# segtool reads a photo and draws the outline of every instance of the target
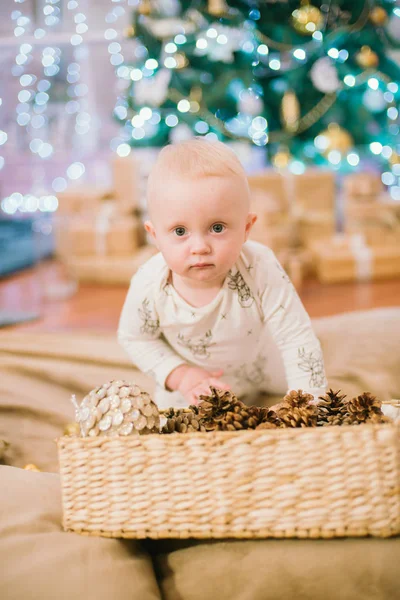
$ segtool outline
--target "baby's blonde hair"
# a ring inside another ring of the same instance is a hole
[[[150,173],[148,183],[148,193],[159,178],[166,175],[204,177],[211,176],[238,176],[247,180],[245,171],[241,163],[233,150],[223,143],[219,141],[209,141],[203,138],[196,137],[189,140],[166,146],[161,150],[155,164]]]

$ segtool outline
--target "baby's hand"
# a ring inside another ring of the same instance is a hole
[[[223,372],[222,370],[212,371],[211,372],[198,367],[190,367],[185,370],[181,380],[177,389],[178,389],[185,398],[191,403],[197,403],[200,394],[204,394],[209,395],[210,391],[210,385],[219,388],[219,389],[230,390],[230,386],[219,379]]]

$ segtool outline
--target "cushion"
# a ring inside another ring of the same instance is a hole
[[[56,600],[86,599],[107,600],[114,598],[120,600],[157,600],[161,598],[150,559],[138,542],[85,536],[63,532],[61,528],[61,511],[60,482],[57,474],[31,472],[13,467],[0,466],[0,477],[2,489],[0,496],[0,562],[1,566],[0,597],[9,600]]]
[[[281,599],[316,600],[393,600],[399,597],[399,582],[398,567],[400,559],[400,538],[383,539],[371,538],[349,538],[330,540],[277,540],[196,542],[152,542],[147,548],[156,555],[155,564],[164,598],[168,600],[182,599],[187,600],[207,600],[211,598],[235,600],[276,600]]]
[[[400,307],[378,309],[367,311],[351,312],[313,320],[314,329],[321,342],[329,385],[335,389],[341,388],[347,395],[356,395],[364,391],[370,391],[382,400],[387,400],[400,397]]]
[[[9,445],[8,442],[2,439],[0,439],[0,463],[4,462],[6,456],[6,452]]]

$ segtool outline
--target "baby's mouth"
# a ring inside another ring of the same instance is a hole
[[[206,268],[214,266],[213,264],[209,263],[198,263],[196,264],[191,266],[191,268]]]

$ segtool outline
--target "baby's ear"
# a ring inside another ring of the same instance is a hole
[[[159,247],[157,245],[156,234],[155,229],[151,221],[145,221],[144,224],[145,229],[148,234],[153,238],[157,247]]]
[[[257,215],[254,213],[249,213],[247,217],[245,231],[245,239],[247,240],[251,230],[253,226],[257,219]]]
[[[155,237],[155,230],[153,225],[151,221],[145,221],[144,224],[145,229],[154,239]]]

